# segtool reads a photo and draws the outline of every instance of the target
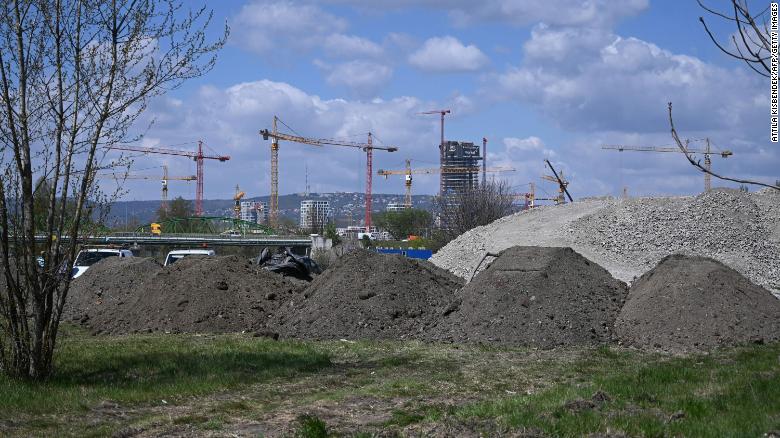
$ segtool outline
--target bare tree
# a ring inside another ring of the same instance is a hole
[[[769,19],[770,9],[769,5],[757,13],[751,13],[747,0],[731,0],[729,11],[719,11],[704,4],[701,0],[697,0],[699,6],[713,16],[734,24],[736,28],[736,33],[731,35],[731,47],[721,44],[712,32],[704,17],[698,17],[706,32],[714,44],[722,51],[733,58],[743,61],[755,72],[762,76],[771,77],[771,61],[770,21]],[[705,167],[690,153],[677,134],[673,121],[672,112],[672,104],[670,101],[668,108],[672,137],[691,165],[703,172],[711,175],[719,179],[744,184],[756,185],[780,190],[780,184],[773,185],[750,180],[725,176],[716,173]]]
[[[744,184],[756,185],[771,188],[776,190],[780,190],[780,185],[773,185],[755,181],[744,179],[730,177],[721,175],[710,170],[701,164],[700,160],[697,160],[687,147],[680,139],[675,128],[672,113],[672,104],[671,101],[668,105],[669,120],[671,128],[671,134],[675,142],[687,159],[691,165],[703,172],[711,175],[719,179]]]
[[[205,36],[213,15],[204,8],[186,11],[176,0],[5,0],[0,6],[0,168],[0,256],[5,286],[0,292],[0,366],[5,373],[21,378],[42,379],[50,375],[61,314],[70,286],[70,272],[79,240],[96,207],[106,198],[95,183],[96,170],[119,163],[105,158],[105,147],[132,140],[129,133],[151,99],[211,69],[229,31],[210,43]],[[44,210],[33,208],[35,195],[46,200]]]
[[[770,6],[768,5],[756,14],[752,14],[748,6],[747,0],[731,0],[729,11],[719,11],[704,4],[701,0],[697,0],[700,7],[715,17],[733,23],[737,29],[737,33],[730,36],[733,47],[729,48],[718,41],[703,17],[698,17],[706,32],[714,44],[722,51],[730,56],[743,61],[755,72],[766,77],[770,77],[770,31],[769,16]]]
[[[434,200],[434,212],[440,222],[440,228],[437,234],[441,244],[445,243],[469,230],[478,226],[486,225],[513,212],[514,208],[513,202],[514,198],[510,184],[506,181],[489,181],[484,185],[471,188],[466,188],[453,194],[437,196]]]

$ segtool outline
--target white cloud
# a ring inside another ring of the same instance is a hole
[[[358,60],[338,64],[333,66],[323,63],[317,63],[320,67],[330,71],[326,78],[327,83],[332,86],[342,87],[346,88],[359,97],[373,97],[382,86],[389,81],[392,75],[393,71],[390,67],[376,62]]]
[[[258,53],[265,53],[276,50],[281,46],[285,47],[310,48],[320,45],[327,36],[345,31],[348,25],[346,20],[328,13],[315,5],[295,3],[291,1],[276,1],[254,0],[244,5],[232,22],[233,34],[231,40],[244,47]]]
[[[347,4],[374,9],[378,8],[393,9],[420,7],[446,11],[455,24],[464,26],[484,21],[498,21],[521,25],[543,22],[554,25],[575,26],[594,26],[607,27],[621,18],[635,15],[648,7],[649,0],[623,0],[619,1],[601,0],[484,0],[480,1],[468,0],[373,0],[368,7],[364,0],[329,0],[330,3]]]
[[[525,46],[526,56],[523,63],[487,80],[484,92],[486,96],[514,99],[535,107],[566,129],[591,131],[612,130],[647,132],[668,130],[667,102],[674,101],[676,121],[690,130],[758,127],[762,112],[767,107],[759,79],[738,70],[729,70],[704,62],[697,58],[673,53],[648,42],[634,38],[622,38],[606,31],[599,33],[589,29],[555,29],[537,26]],[[548,51],[544,50],[545,45],[552,48]],[[559,57],[567,62],[558,62]]]
[[[335,57],[349,58],[360,57],[371,57],[373,58],[381,56],[384,52],[381,46],[367,39],[355,36],[340,34],[331,34],[325,38],[322,45],[326,52]]]
[[[475,45],[465,45],[451,35],[443,37],[434,37],[429,39],[416,51],[409,56],[409,63],[422,70],[430,72],[466,72],[477,71],[486,65],[489,61],[486,55]]]
[[[165,122],[155,124],[147,135],[147,139],[162,139],[154,144],[167,145],[202,139],[216,152],[232,156],[228,163],[206,162],[205,197],[229,199],[238,183],[250,196],[267,195],[270,183],[269,142],[262,140],[257,131],[270,127],[273,116],[277,115],[301,135],[318,138],[336,138],[363,141],[370,130],[381,144],[398,146],[400,150],[394,153],[378,152],[374,154],[374,167],[391,169],[402,168],[405,157],[431,162],[437,160],[438,131],[430,119],[416,114],[439,104],[405,96],[387,100],[377,99],[370,100],[324,99],[286,83],[261,80],[237,84],[226,88],[202,87],[196,94],[180,103],[168,98],[156,100],[145,114],[143,122],[155,117]],[[357,149],[333,147],[318,147],[282,142],[280,153],[280,193],[303,192],[303,168],[308,163],[310,183],[323,191],[363,191],[365,178],[365,154]],[[403,180],[375,178],[375,192],[380,193],[402,193]],[[167,159],[171,174],[188,175],[194,172],[194,165],[189,159]],[[415,180],[415,193],[434,193],[437,187],[435,178]],[[144,168],[162,164],[164,156],[138,157],[134,168]],[[172,197],[177,195],[192,196],[194,187],[178,184],[170,188]],[[152,200],[157,194],[141,188],[138,193],[147,193]],[[280,125],[281,130],[288,131],[284,125]]]

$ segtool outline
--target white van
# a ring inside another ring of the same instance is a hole
[[[109,257],[133,257],[133,253],[129,250],[125,249],[103,248],[91,248],[79,251],[71,273],[72,278],[77,278],[83,274],[89,267],[99,261]]]
[[[183,258],[187,256],[193,255],[204,256],[216,256],[215,251],[210,249],[188,249],[184,250],[178,250],[170,251],[166,257],[164,264],[164,266],[168,266]]]

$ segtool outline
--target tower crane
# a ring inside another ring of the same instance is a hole
[[[393,153],[399,149],[394,146],[385,146],[381,147],[373,145],[373,134],[369,131],[367,143],[362,143],[322,138],[318,139],[305,137],[278,132],[277,122],[282,122],[278,117],[274,116],[272,131],[263,128],[260,132],[264,140],[272,139],[271,150],[271,189],[269,207],[269,220],[272,227],[276,226],[278,213],[278,160],[279,140],[282,140],[315,146],[335,146],[356,148],[366,152],[366,181],[365,204],[365,221],[366,231],[370,233],[371,223],[372,199],[372,164],[373,150],[381,150]]]
[[[452,110],[446,109],[439,110],[434,110],[422,112],[417,114],[423,115],[440,114],[440,124],[441,136],[439,148],[440,148],[440,165],[442,165],[444,161],[445,145],[444,129],[445,115],[450,114]],[[440,190],[441,192],[444,182],[440,177]]]
[[[481,170],[484,172],[506,172],[515,171],[515,169],[502,167],[488,168],[471,167],[455,168],[433,168],[411,169],[411,160],[406,159],[406,168],[402,170],[378,170],[377,174],[386,178],[391,175],[405,175],[405,195],[404,204],[405,208],[411,208],[412,204],[412,175],[417,174],[431,174],[450,173],[473,172],[477,172]]]
[[[633,146],[617,145],[603,145],[601,149],[610,150],[616,150],[620,152],[625,150],[630,151],[650,152],[673,153],[684,153],[680,148],[676,147]],[[704,155],[704,166],[707,171],[711,171],[712,165],[710,156],[714,154],[719,155],[724,159],[734,154],[731,150],[715,151],[711,150],[710,139],[705,137],[706,145],[704,149],[693,149],[688,147],[690,141],[686,140],[685,148],[688,153],[699,153]],[[704,172],[704,185],[705,191],[711,190],[711,174]]]
[[[230,156],[218,155],[207,155],[203,153],[203,142],[198,140],[198,148],[197,152],[166,148],[154,147],[143,147],[123,145],[115,145],[104,147],[110,150],[117,150],[146,153],[147,154],[158,154],[179,156],[183,156],[191,158],[197,163],[197,170],[196,179],[197,183],[195,205],[195,216],[202,216],[203,212],[204,167],[203,163],[205,159],[212,159],[222,162],[230,160]]]
[[[168,207],[168,181],[197,181],[197,175],[181,176],[169,176],[168,171],[168,166],[163,164],[163,174],[161,180],[162,185],[161,202],[161,211],[167,211]],[[123,180],[127,179],[132,180],[151,180],[160,178],[159,176],[149,175],[130,174],[126,175],[122,174],[110,173],[108,174],[100,174],[99,178],[113,178],[119,180]]]
[[[236,185],[235,189],[234,202],[235,202],[234,209],[234,214],[236,219],[240,219],[241,217],[241,208],[240,203],[241,199],[247,194],[243,191],[240,191],[239,185]]]

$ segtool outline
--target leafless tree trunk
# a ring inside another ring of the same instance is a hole
[[[742,184],[756,185],[774,189],[776,190],[780,190],[780,186],[744,179],[730,177],[721,175],[710,170],[701,164],[700,160],[695,159],[692,153],[688,152],[688,148],[683,143],[679,137],[675,128],[672,113],[672,104],[671,101],[668,105],[669,120],[671,128],[671,134],[675,142],[682,152],[683,152],[689,163],[701,171],[722,180],[730,181]]]
[[[439,222],[438,240],[445,243],[469,230],[478,226],[486,225],[513,212],[514,210],[512,190],[509,182],[502,181],[489,181],[483,186],[467,187],[460,191],[449,195],[441,195],[433,199],[434,210]]]
[[[731,35],[732,48],[720,43],[703,17],[698,17],[706,32],[714,44],[722,51],[733,58],[743,61],[755,72],[762,76],[769,78],[771,74],[770,55],[771,57],[770,26],[769,18],[770,6],[768,5],[757,13],[751,13],[747,0],[730,0],[730,8],[726,11],[717,10],[707,5],[701,0],[697,0],[700,7],[714,17],[733,23],[737,31]],[[672,137],[691,165],[702,171],[719,179],[744,184],[756,185],[780,190],[780,184],[773,185],[750,180],[725,176],[716,173],[705,167],[690,153],[677,134],[672,117],[672,102],[667,105]]]
[[[187,11],[175,0],[6,0],[0,6],[0,168],[0,259],[6,287],[0,291],[0,366],[5,373],[21,378],[42,379],[50,375],[61,314],[70,285],[70,274],[79,239],[93,218],[93,210],[107,199],[94,182],[96,170],[121,164],[122,160],[107,160],[103,153],[105,146],[128,141],[131,127],[151,99],[211,69],[228,33],[215,42],[207,42],[205,33],[212,15],[204,9]],[[36,194],[48,200],[44,209],[36,209],[33,201]],[[43,257],[43,268],[35,258]]]

